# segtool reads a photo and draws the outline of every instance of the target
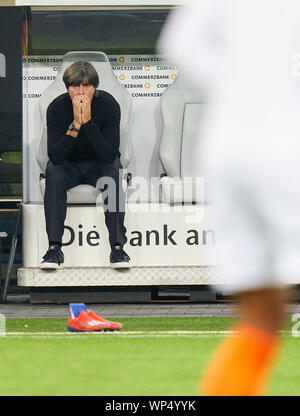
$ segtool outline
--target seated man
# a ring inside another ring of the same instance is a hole
[[[114,179],[114,185],[111,190],[106,186],[100,190],[108,189],[109,201],[107,196],[103,202],[105,221],[109,234],[109,240],[111,248],[110,260],[111,266],[116,268],[129,267],[129,257],[122,247],[127,241],[124,223],[125,209],[125,196],[119,176],[119,169],[121,169],[119,146],[120,142],[120,108],[118,103],[109,93],[97,89],[99,82],[98,74],[92,64],[88,62],[77,61],[68,67],[62,77],[68,91],[54,99],[47,108],[47,142],[49,159],[46,170],[46,185],[44,202],[46,226],[49,242],[49,248],[43,258],[41,269],[56,269],[64,260],[64,256],[61,250],[67,206],[67,190],[83,183],[95,186],[100,178]],[[109,209],[112,198],[115,203],[115,209]]]

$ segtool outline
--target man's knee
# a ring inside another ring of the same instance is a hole
[[[117,169],[113,167],[111,169],[107,169],[98,179],[96,185],[97,188],[101,190],[105,190],[110,188],[113,190],[118,188],[120,183],[122,184],[122,172]]]
[[[48,163],[46,170],[46,183],[51,182],[60,183],[60,182],[64,183],[65,182],[67,178],[67,174],[65,170],[64,169],[63,165],[55,165],[51,162],[52,163]]]

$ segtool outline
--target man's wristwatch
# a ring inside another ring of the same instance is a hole
[[[74,123],[71,123],[68,128],[69,131],[73,131],[79,133],[80,131],[80,129],[77,129],[74,125]]]

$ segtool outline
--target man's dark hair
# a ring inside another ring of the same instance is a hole
[[[67,89],[71,86],[78,86],[84,81],[94,86],[95,87],[95,91],[94,95],[97,96],[97,88],[99,84],[99,78],[96,70],[92,64],[88,62],[76,61],[67,68],[64,73],[63,77],[63,81]]]

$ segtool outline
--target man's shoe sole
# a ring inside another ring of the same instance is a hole
[[[110,263],[111,267],[114,268],[120,268],[129,269],[131,267],[129,263],[123,262],[117,262],[115,263]]]
[[[110,331],[110,329],[108,328],[99,329],[92,331],[87,331],[76,329],[68,325],[67,324],[68,332],[97,332]]]
[[[59,268],[63,268],[61,267],[63,266],[56,263],[54,263],[48,262],[50,263],[45,262],[45,263],[40,264],[40,269],[51,270],[55,270]]]

